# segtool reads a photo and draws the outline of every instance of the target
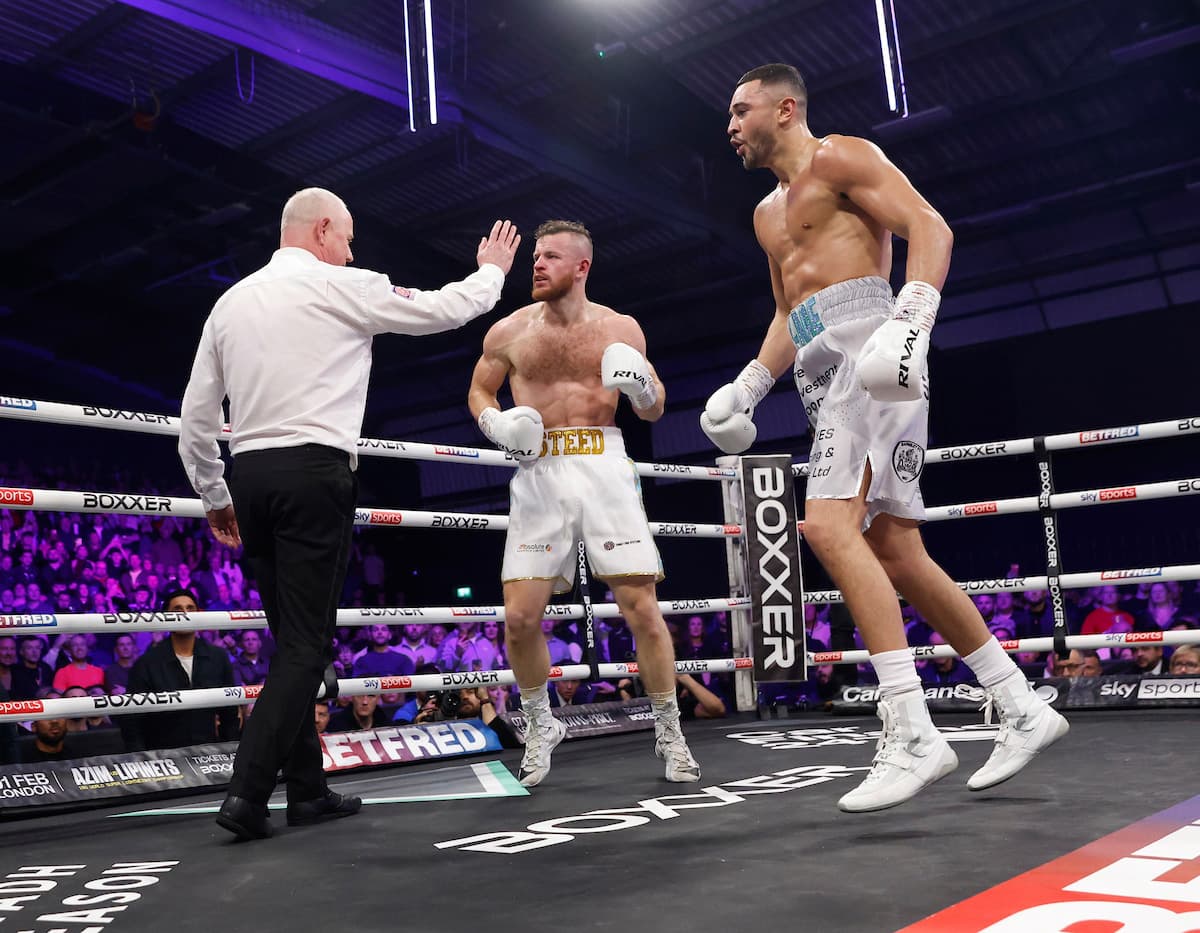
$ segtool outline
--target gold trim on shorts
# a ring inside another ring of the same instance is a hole
[[[660,582],[665,579],[665,573],[660,570],[652,572],[632,572],[601,574],[595,571],[593,574],[596,578],[605,580],[614,579],[620,579],[634,577],[648,577],[653,576],[656,583]]]

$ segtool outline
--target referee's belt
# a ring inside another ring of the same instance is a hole
[[[605,450],[605,438],[602,428],[558,428],[545,431],[540,456],[602,455]]]

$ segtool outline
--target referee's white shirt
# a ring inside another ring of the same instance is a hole
[[[232,504],[217,441],[223,421],[222,402],[229,397],[230,447],[234,455],[251,450],[319,444],[347,451],[353,469],[357,466],[356,443],[361,431],[372,358],[372,339],[377,333],[430,334],[457,328],[494,307],[500,296],[505,274],[498,266],[486,264],[463,280],[431,292],[394,286],[386,275],[359,268],[331,265],[301,247],[278,249],[268,264],[231,287],[217,302],[205,324],[182,405],[179,451],[188,478],[208,511]]]

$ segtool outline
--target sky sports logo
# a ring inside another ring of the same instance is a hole
[[[1176,700],[1181,699],[1200,700],[1200,679],[1143,680],[1139,683],[1137,694],[1138,700]]]
[[[16,488],[0,487],[0,505],[34,505],[34,495],[32,490],[24,488]]]
[[[13,397],[6,397],[0,396],[0,407],[7,408],[32,411],[37,409],[37,405],[36,401],[30,399]]]

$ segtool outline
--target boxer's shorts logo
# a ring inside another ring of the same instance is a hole
[[[893,468],[898,478],[905,483],[913,482],[921,475],[925,459],[925,449],[920,445],[910,440],[901,440],[895,446],[892,457]]]

